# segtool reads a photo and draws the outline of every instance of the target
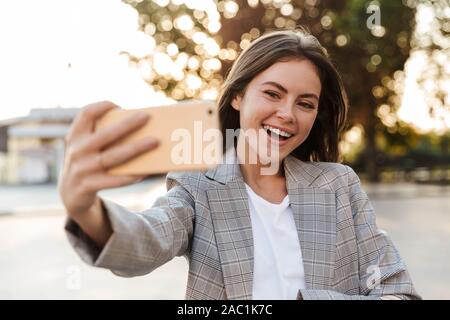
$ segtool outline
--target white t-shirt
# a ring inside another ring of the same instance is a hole
[[[289,199],[288,194],[279,205],[269,202],[255,193],[247,184],[245,184],[248,195],[251,220],[253,233],[254,251],[253,299],[259,299],[263,300],[270,299],[296,299],[298,290],[305,288],[305,283],[303,263],[301,249],[292,210],[289,204]]]

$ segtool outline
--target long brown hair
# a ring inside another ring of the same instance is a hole
[[[339,74],[329,58],[327,53],[316,38],[303,29],[270,32],[263,35],[251,43],[239,56],[230,69],[220,91],[218,98],[219,119],[223,140],[223,150],[225,151],[231,145],[226,145],[226,129],[240,129],[240,121],[239,112],[231,106],[232,99],[238,95],[244,95],[248,83],[256,76],[277,62],[293,58],[308,59],[317,67],[322,88],[319,102],[318,115],[308,137],[300,146],[290,153],[302,161],[316,161],[335,162],[339,161],[339,150],[338,146],[341,132],[345,124],[348,108],[346,94]]]

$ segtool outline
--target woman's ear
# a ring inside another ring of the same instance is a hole
[[[240,95],[236,95],[233,99],[232,98],[231,105],[235,110],[240,111],[240,108],[242,99]]]

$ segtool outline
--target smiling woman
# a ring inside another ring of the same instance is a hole
[[[269,143],[279,145],[278,156],[283,159],[303,143],[307,138],[315,122],[318,112],[321,83],[315,65],[306,59],[290,58],[275,63],[255,77],[249,83],[245,89],[245,96],[238,95],[232,100],[231,105],[240,115],[240,128],[246,131],[250,129],[257,130],[261,128],[267,131]],[[223,123],[227,130],[233,123]],[[321,135],[326,136],[325,129]],[[343,112],[345,112],[345,105],[343,105]],[[257,146],[258,142],[252,144]],[[265,81],[272,78],[272,81]]]
[[[253,43],[252,50],[244,51],[233,66],[222,88],[218,101],[221,117],[222,134],[226,135],[226,130],[239,128],[246,129],[250,128],[257,129],[266,125],[283,130],[293,135],[288,146],[281,150],[280,158],[283,159],[288,154],[292,154],[301,160],[330,161],[338,161],[338,139],[346,118],[347,110],[346,98],[341,79],[334,67],[328,59],[324,50],[314,37],[305,35],[301,42],[295,43],[295,38],[280,34],[278,39],[274,38],[273,43],[262,37]],[[248,114],[253,118],[253,110],[247,111],[250,106],[240,110],[241,103],[245,104],[247,95],[251,95],[250,102],[257,111],[257,115],[270,118],[264,119],[257,118],[252,120],[260,123],[247,124]],[[295,127],[301,128],[302,132],[294,136]],[[289,122],[287,127],[280,126],[279,121]],[[275,105],[278,109],[276,114],[271,114]],[[229,147],[224,140],[224,151]]]
[[[108,176],[102,159],[105,154],[117,154],[115,161],[125,161],[158,146],[154,140],[143,140],[125,148],[108,144],[103,137],[113,140],[122,139],[150,119],[144,117],[124,119],[118,127],[107,127],[95,132],[90,130],[101,115],[116,106],[107,101],[87,106],[74,123],[67,140],[67,157],[60,183],[60,193],[68,214],[66,229],[69,240],[82,259],[91,265],[107,268],[118,275],[128,277],[143,275],[152,271],[176,256],[185,256],[190,264],[186,294],[187,299],[419,299],[405,265],[393,243],[384,231],[378,229],[373,208],[355,173],[350,167],[337,163],[339,157],[337,145],[345,120],[347,105],[340,77],[323,48],[315,37],[301,30],[270,32],[255,40],[239,56],[228,75],[218,100],[223,137],[227,137],[226,130],[238,131],[237,141],[225,139],[224,161],[214,168],[202,171],[172,172],[166,176],[167,193],[157,199],[150,209],[137,213],[97,196],[97,192],[103,189],[137,182],[138,176]],[[278,154],[259,161],[266,156],[254,148],[255,141],[246,137],[246,131],[259,131],[257,144],[267,145]],[[280,169],[267,175],[262,169],[275,162]],[[247,162],[247,153],[256,155],[256,163]]]

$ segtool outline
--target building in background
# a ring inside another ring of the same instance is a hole
[[[63,163],[64,153],[64,138],[69,129],[70,125],[77,114],[81,110],[78,108],[51,108],[47,109],[32,109],[28,116],[0,121],[0,183],[5,184],[31,184],[54,183],[56,182]]]

